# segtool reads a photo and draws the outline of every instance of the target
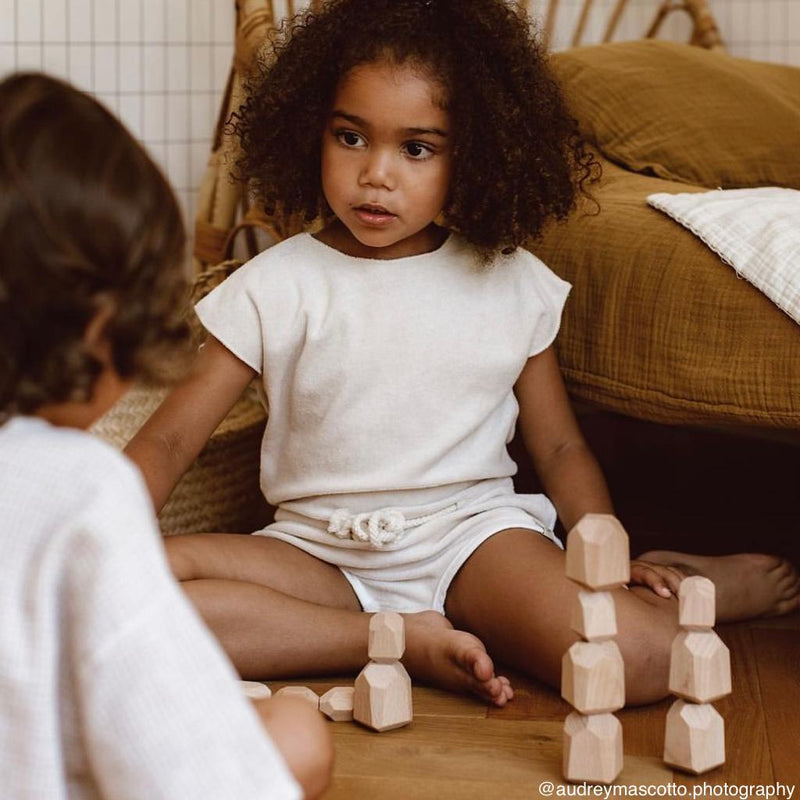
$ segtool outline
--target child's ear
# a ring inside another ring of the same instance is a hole
[[[106,329],[109,322],[114,316],[117,308],[116,301],[109,295],[104,294],[97,297],[95,301],[95,311],[85,329],[83,339],[87,352],[94,356],[104,363],[108,363],[110,356],[109,344],[106,334]]]

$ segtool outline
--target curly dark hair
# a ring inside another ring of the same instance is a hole
[[[12,414],[31,413],[45,404],[88,400],[103,365],[88,352],[84,339],[88,324],[101,308],[112,307],[113,313],[103,332],[110,344],[113,365],[121,377],[160,383],[170,379],[175,364],[185,362],[191,340],[187,317],[188,289],[185,268],[185,233],[178,205],[164,176],[117,119],[94,99],[62,82],[42,74],[18,74],[0,82],[0,422]]]
[[[237,175],[247,182],[267,212],[285,220],[302,216],[306,223],[331,216],[323,195],[320,178],[322,133],[340,80],[357,65],[384,59],[418,65],[442,85],[452,123],[453,171],[444,213],[447,226],[458,231],[484,255],[537,240],[548,220],[566,218],[589,182],[599,177],[600,166],[579,135],[576,121],[567,112],[559,88],[550,71],[545,50],[522,9],[503,0],[328,0],[320,12],[304,11],[274,34],[247,83],[248,98],[228,123],[242,145]]]

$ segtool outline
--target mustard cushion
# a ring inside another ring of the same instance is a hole
[[[584,132],[606,157],[634,171],[711,188],[741,188],[768,185],[800,188],[800,68],[749,61],[684,44],[647,40],[577,48],[552,56],[552,64],[567,97],[567,101]]]
[[[800,429],[800,327],[751,284],[744,281],[697,237],[646,203],[646,195],[657,192],[683,192],[703,189],[636,174],[604,161],[604,178],[594,192],[602,210],[597,215],[575,214],[563,224],[551,227],[533,251],[557,273],[574,284],[556,344],[564,375],[572,396],[606,409],[647,420],[678,424],[723,424]]]

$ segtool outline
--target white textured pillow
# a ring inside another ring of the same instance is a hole
[[[766,187],[750,189],[720,190],[699,193],[653,194],[646,199],[650,205],[664,212],[694,233],[714,251],[742,277],[748,280],[800,324],[800,190]]]

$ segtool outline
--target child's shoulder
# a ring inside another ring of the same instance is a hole
[[[515,274],[534,281],[536,283],[541,283],[559,285],[569,285],[528,248],[521,246],[506,254],[501,253],[496,256],[492,265],[494,269]]]
[[[525,270],[553,272],[531,249],[523,246],[519,246],[509,253],[501,253],[496,256],[496,261],[502,266],[504,263],[508,265],[513,265]]]
[[[28,538],[30,549],[43,542],[65,548],[75,547],[77,541],[96,556],[122,548],[141,547],[143,533],[157,534],[156,522],[143,479],[137,468],[118,450],[90,433],[74,429],[57,427],[35,417],[15,417],[0,427],[0,516],[6,524],[5,530],[0,531],[0,537],[18,538],[23,530]]]
[[[264,272],[296,267],[299,262],[312,260],[319,255],[319,245],[312,235],[308,233],[299,233],[268,247],[245,263],[237,272]]]
[[[321,246],[309,233],[300,233],[270,246],[253,257],[239,267],[223,282],[224,292],[243,289],[247,291],[258,293],[270,285],[283,285],[287,279],[291,281],[303,274],[317,270],[324,260],[320,251]]]
[[[74,488],[91,486],[100,489],[107,486],[124,487],[140,479],[134,466],[114,447],[88,432],[66,427],[57,427],[35,417],[14,417],[0,428],[0,472],[14,472],[21,479],[37,478],[42,486],[69,485]]]

